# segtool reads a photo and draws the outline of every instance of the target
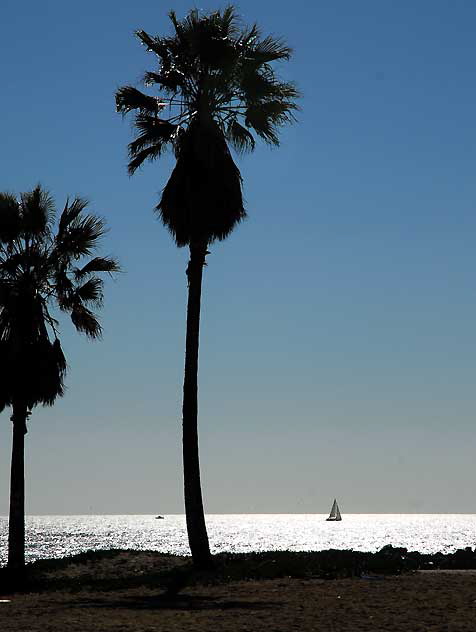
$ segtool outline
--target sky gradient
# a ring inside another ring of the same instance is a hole
[[[299,123],[284,130],[279,150],[262,147],[237,161],[243,176],[248,218],[225,243],[213,245],[204,276],[200,362],[200,443],[206,512],[326,512],[336,495],[343,512],[476,512],[476,498],[473,491],[475,442],[474,411],[476,297],[475,293],[476,163],[474,2],[351,0],[283,3],[242,1],[236,6],[246,23],[257,21],[265,32],[283,36],[296,53],[280,70],[283,77],[295,80],[303,94]],[[106,286],[102,342],[94,344],[77,335],[68,321],[62,326],[62,340],[69,364],[66,396],[50,409],[34,409],[27,438],[27,513],[182,513],[181,442],[181,398],[185,329],[187,251],[177,249],[152,212],[173,164],[171,158],[145,166],[131,179],[126,172],[130,124],[114,111],[114,91],[123,84],[137,84],[144,71],[154,69],[155,61],[132,35],[137,28],[161,35],[169,29],[167,10],[173,7],[181,17],[191,6],[185,1],[118,3],[107,0],[76,3],[3,0],[0,33],[2,92],[0,100],[1,190],[19,193],[41,182],[62,206],[68,193],[89,197],[92,210],[106,217],[110,229],[102,252],[118,257],[125,271]],[[7,515],[11,425],[8,410],[0,416],[0,515]],[[219,1],[203,9],[225,6]]]

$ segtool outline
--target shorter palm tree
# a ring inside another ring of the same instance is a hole
[[[67,201],[55,230],[56,211],[52,197],[39,185],[31,191],[23,194],[18,198],[8,193],[0,193],[0,354],[2,369],[0,384],[0,413],[6,406],[12,409],[13,434],[10,491],[8,568],[22,569],[25,559],[24,528],[24,436],[27,431],[27,421],[33,408],[38,405],[52,405],[64,392],[64,379],[67,365],[58,336],[58,322],[51,313],[53,307],[69,314],[75,328],[93,340],[101,336],[101,327],[96,315],[91,309],[100,307],[103,299],[103,281],[100,273],[112,273],[120,270],[117,261],[110,257],[91,257],[105,231],[104,220],[86,213],[87,201],[80,198]]]

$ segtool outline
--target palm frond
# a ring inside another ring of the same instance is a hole
[[[128,174],[133,175],[138,168],[147,160],[152,161],[161,155],[162,151],[162,146],[160,143],[156,143],[155,145],[145,148],[137,153],[132,160],[128,163]]]
[[[88,338],[95,339],[100,338],[102,334],[102,329],[96,315],[83,305],[77,303],[71,311],[71,319],[78,332],[85,333]]]
[[[158,73],[147,73],[144,77],[145,86],[153,83],[157,84],[167,92],[174,94],[182,87],[186,84],[186,78],[182,69],[179,68],[180,62],[183,61],[183,50],[177,59],[176,51],[181,46],[171,38],[165,38],[153,37],[142,30],[135,33],[138,38],[146,47],[149,52],[153,52],[160,58],[160,68]]]
[[[92,215],[87,215],[83,217],[79,216],[68,224],[65,230],[60,234],[58,234],[55,245],[55,251],[61,258],[74,259],[89,255],[97,248],[98,242],[105,232],[105,223],[103,219]]]
[[[140,40],[142,44],[146,46],[147,50],[150,52],[155,52],[160,59],[164,62],[168,62],[170,58],[170,52],[165,42],[160,38],[153,38],[147,33],[143,30],[140,30],[135,32],[136,37]]]
[[[132,86],[126,86],[117,90],[116,95],[116,111],[125,115],[126,114],[133,110],[139,110],[153,114],[157,114],[165,105],[162,101],[154,97],[148,96]]]
[[[159,86],[159,87],[163,85],[164,78],[167,76],[160,73],[151,71],[147,71],[143,77],[143,82],[145,86],[151,86],[155,84]]]
[[[230,4],[225,7],[220,14],[220,12],[216,12],[216,14],[221,23],[222,35],[223,37],[232,38],[236,39],[240,34],[238,26],[238,18],[236,14],[236,10],[234,6]]]
[[[128,145],[129,155],[132,158],[145,148],[157,144],[159,151],[158,156],[169,143],[172,143],[174,135],[178,129],[177,125],[172,124],[165,120],[145,114],[141,114],[136,117],[135,125],[142,133],[133,141]]]
[[[244,100],[248,103],[254,103],[258,104],[262,102],[271,100],[288,101],[292,101],[296,99],[300,96],[295,84],[291,82],[282,82],[277,80],[273,72],[268,69],[256,68],[255,64],[243,63],[242,68],[240,86]]]
[[[226,136],[238,153],[243,153],[254,150],[255,146],[255,140],[252,134],[235,119],[234,118],[229,121],[226,131]]]
[[[23,251],[19,252],[14,252],[7,257],[0,259],[0,274],[2,278],[8,277],[13,278],[22,275],[29,265],[29,255]]]
[[[88,206],[89,202],[86,198],[75,197],[70,205],[68,198],[60,217],[58,231],[61,234]]]
[[[75,286],[67,274],[68,270],[67,266],[61,265],[55,270],[54,280],[55,296],[59,309],[66,312],[69,312],[75,303],[74,292]]]
[[[292,110],[297,111],[301,108],[294,102],[301,97],[301,93],[297,88],[295,82],[280,82],[275,84],[275,92],[271,95],[273,98],[280,99],[287,103],[289,109]]]
[[[261,40],[254,41],[246,51],[246,57],[258,64],[264,64],[279,60],[288,60],[292,53],[292,49],[281,39],[268,36]]]
[[[6,193],[0,193],[0,243],[8,243],[13,241],[19,236],[21,225],[20,207],[16,198],[14,195]]]
[[[141,132],[146,133],[161,139],[169,139],[174,134],[177,129],[178,125],[172,124],[167,120],[156,117],[153,117],[147,114],[138,114],[135,119],[135,125]]]
[[[94,257],[80,269],[75,269],[74,274],[76,280],[80,281],[90,274],[97,272],[106,272],[111,274],[120,271],[120,266],[116,259],[109,257]]]
[[[279,100],[273,100],[262,103],[249,105],[245,114],[245,124],[255,130],[256,133],[268,143],[274,145],[279,145],[279,138],[277,132],[278,126],[294,120],[293,112],[296,108],[296,104]]]
[[[248,108],[246,112],[245,121],[247,126],[253,128],[257,135],[259,136],[269,144],[277,146],[279,145],[279,138],[272,121],[270,119],[263,111],[258,108]]]
[[[261,32],[257,24],[255,22],[250,28],[246,28],[242,31],[237,39],[237,44],[242,50],[246,50],[261,36]]]
[[[38,184],[32,191],[26,192],[21,194],[22,229],[23,234],[31,237],[39,236],[47,233],[55,217],[55,209],[54,202],[50,194]]]
[[[104,282],[99,277],[94,277],[89,279],[82,285],[76,288],[75,293],[76,297],[82,302],[89,303],[95,306],[99,307],[102,305],[103,297],[103,292]]]
[[[169,10],[168,16],[172,23],[174,27],[176,35],[178,39],[182,44],[186,29],[193,30],[194,26],[198,21],[199,17],[198,10],[196,9],[191,9],[186,18],[182,21],[178,20],[176,14],[174,10]]]

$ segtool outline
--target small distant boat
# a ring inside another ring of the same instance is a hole
[[[341,521],[342,519],[341,514],[336,500],[335,498],[331,509],[330,514],[326,521]]]
[[[164,519],[164,516],[160,515],[156,516],[156,519]]]

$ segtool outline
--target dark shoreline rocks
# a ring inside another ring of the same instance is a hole
[[[375,553],[335,549],[305,552],[275,551],[252,553],[221,553],[214,556],[215,569],[205,572],[198,572],[194,570],[189,557],[164,554],[153,551],[115,550],[103,550],[89,551],[66,558],[38,560],[27,565],[23,571],[15,573],[6,568],[0,568],[0,595],[19,591],[36,592],[60,590],[88,590],[105,591],[142,586],[162,587],[169,595],[176,594],[185,587],[196,584],[214,584],[234,581],[284,578],[319,579],[359,578],[370,579],[388,575],[395,575],[424,570],[461,570],[476,569],[476,549],[469,547],[446,554],[442,553],[426,554],[388,545]]]
[[[375,553],[350,550],[341,550],[331,549],[323,551],[301,552],[282,551],[244,554],[218,554],[216,560],[222,560],[226,564],[232,562],[231,566],[243,564],[249,571],[253,571],[253,578],[282,576],[327,578],[346,577],[358,577],[369,574],[398,574],[420,570],[452,569],[457,570],[476,569],[476,550],[469,547],[445,554],[440,552],[433,554],[426,554],[415,551],[409,551],[405,548],[387,545]]]

